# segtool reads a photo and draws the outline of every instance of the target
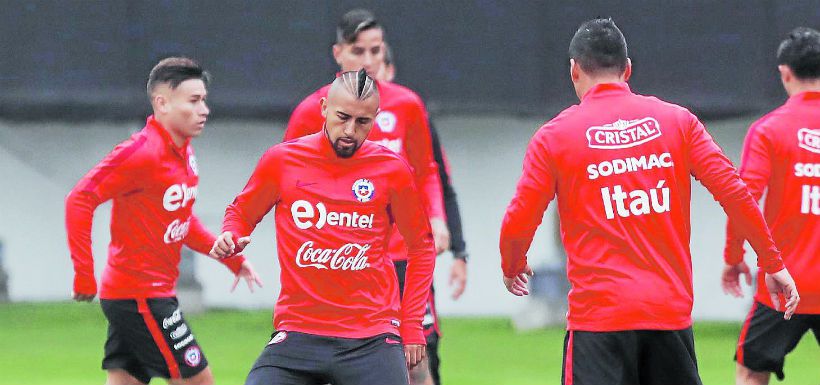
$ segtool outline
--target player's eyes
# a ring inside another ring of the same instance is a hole
[[[361,55],[363,54],[365,50],[361,48],[355,48],[351,50],[354,55]]]
[[[361,125],[363,125],[368,124],[371,120],[367,118],[360,118],[362,119],[357,119],[357,123]]]
[[[380,53],[381,51],[381,47],[375,47],[371,49],[371,53],[374,55],[376,55]]]

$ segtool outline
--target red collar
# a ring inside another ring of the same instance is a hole
[[[815,101],[820,101],[820,92],[816,91],[806,91],[791,96],[787,101],[787,104],[796,104]]]
[[[582,102],[588,99],[610,96],[615,95],[632,94],[631,90],[629,86],[626,82],[618,82],[616,83],[601,83],[594,86],[587,91],[582,98]]]
[[[187,153],[187,149],[190,142],[190,138],[186,140],[184,144],[180,147],[176,145],[167,129],[158,121],[156,119],[154,115],[150,115],[147,119],[146,126],[151,129],[159,135],[169,146],[172,150],[179,155],[184,158]]]

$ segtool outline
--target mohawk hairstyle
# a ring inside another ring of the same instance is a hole
[[[344,43],[349,44],[354,43],[357,39],[359,34],[364,31],[375,28],[383,29],[373,13],[364,9],[354,9],[343,15],[339,22],[336,32],[338,45]]]
[[[791,31],[787,38],[782,41],[778,49],[777,56],[778,64],[783,65],[787,65],[798,79],[804,80],[813,79],[820,79],[820,32],[811,28],[799,27]]]
[[[378,95],[378,90],[374,79],[368,75],[364,69],[361,70],[344,72],[338,77],[337,82],[344,86],[344,89],[353,95],[359,100],[364,100],[375,94]]]
[[[190,79],[200,79],[207,85],[210,80],[210,74],[203,69],[196,61],[186,57],[169,57],[162,60],[154,66],[149,75],[147,85],[147,92],[150,97],[156,87],[161,84],[168,84],[171,89],[175,89],[183,82]]]

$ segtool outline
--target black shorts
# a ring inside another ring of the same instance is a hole
[[[152,377],[173,378],[189,378],[199,373],[209,365],[190,328],[182,316],[176,298],[149,298],[143,299],[109,300],[104,299],[100,301],[102,309],[109,323],[107,340],[105,344],[105,356],[102,363],[102,369],[123,369],[141,382],[148,383]]]
[[[702,385],[697,369],[692,328],[682,330],[672,331],[646,330],[607,332],[568,331],[565,337],[562,385]]]
[[[755,302],[752,307],[740,333],[735,359],[740,364],[754,371],[775,373],[778,379],[783,380],[784,376],[783,369],[785,356],[794,349],[807,331],[812,330],[816,339],[820,345],[820,315],[808,314],[796,314],[788,321],[783,319],[784,313],[775,310],[759,302]]]
[[[435,385],[440,385],[440,360],[438,352],[438,343],[441,335],[435,303],[435,290],[431,284],[430,292],[425,309],[425,313],[422,323],[426,340],[426,347],[429,364],[430,373],[433,378]],[[406,274],[407,260],[401,260],[399,261],[394,261],[394,265],[399,283],[399,289],[400,295],[403,295]]]
[[[296,332],[277,331],[272,337],[253,366],[245,383],[247,385],[303,385],[314,384],[355,385],[368,384],[391,385],[408,385],[409,381],[401,339],[393,334],[382,334],[374,337],[359,339],[328,337]]]

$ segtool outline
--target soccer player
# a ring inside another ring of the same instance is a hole
[[[436,255],[429,223],[409,165],[393,151],[366,140],[376,118],[380,95],[373,78],[361,70],[341,73],[321,100],[321,111],[326,120],[319,132],[274,146],[264,154],[244,189],[226,210],[223,231],[213,248],[212,256],[226,258],[243,249],[256,225],[271,209],[275,211],[279,260],[282,287],[273,315],[274,334],[249,373],[246,385],[264,385],[330,383],[339,385],[374,384],[408,384],[408,368],[420,363],[425,354],[422,318],[431,283]],[[406,241],[408,262],[404,292],[400,301],[396,275],[388,253],[388,241],[395,225]]]
[[[800,306],[791,322],[786,322],[764,289],[765,274],[761,271],[758,275],[758,286],[755,300],[740,334],[735,359],[737,363],[736,384],[768,384],[771,372],[775,373],[780,380],[784,379],[783,366],[785,356],[793,350],[803,335],[810,329],[820,337],[820,265],[816,262],[820,249],[820,182],[820,82],[820,32],[807,28],[797,28],[781,43],[777,52],[778,66],[782,83],[789,97],[786,103],[752,124],[746,137],[739,174],[757,202],[767,189],[764,215],[775,241],[782,249],[784,262],[793,274],[801,294]],[[751,274],[743,258],[744,237],[739,234],[735,220],[729,219],[722,284],[725,292],[742,297],[739,276],[744,274],[747,284],[751,284]]]
[[[202,132],[209,113],[206,103],[208,75],[197,63],[188,58],[172,57],[160,61],[150,72],[147,89],[153,111],[144,128],[119,145],[80,180],[66,198],[66,223],[68,243],[75,271],[73,298],[78,301],[91,301],[98,294],[91,247],[91,231],[94,210],[103,202],[113,200],[109,254],[100,292],[101,306],[109,324],[102,367],[107,371],[107,385],[147,384],[153,377],[167,378],[171,384],[213,384],[213,378],[206,359],[189,326],[180,312],[175,293],[182,244],[208,255],[216,237],[206,230],[192,210],[198,194],[198,168],[190,140]],[[236,276],[234,287],[242,277],[252,290],[252,283],[262,285],[250,264],[241,255],[220,259]]]
[[[454,258],[449,281],[453,287],[452,298],[457,299],[463,294],[467,279],[467,262],[468,256],[462,230],[460,211],[455,191],[452,185],[449,173],[449,166],[442,146],[435,128],[431,122],[430,126],[434,156],[438,169],[443,192],[443,201],[447,218],[447,227],[451,236],[450,249]],[[441,384],[440,371],[440,359],[438,351],[441,332],[438,323],[438,315],[435,304],[434,290],[431,285],[431,293],[427,306],[423,323],[427,342],[427,360],[418,365],[410,371],[411,384],[418,385]],[[395,79],[396,69],[392,51],[385,42],[384,47],[384,64],[375,77],[382,82],[391,82]],[[401,289],[403,285],[405,263],[397,261],[396,265]]]
[[[799,300],[795,285],[784,265],[767,229],[762,214],[732,165],[699,121],[687,109],[650,97],[633,94],[626,82],[632,73],[625,38],[611,19],[595,19],[583,23],[572,38],[569,48],[571,78],[580,103],[563,111],[538,130],[527,148],[522,175],[502,223],[500,243],[504,284],[513,295],[528,295],[526,284],[532,272],[525,256],[548,203],[557,196],[563,243],[567,254],[567,275],[571,284],[562,380],[564,384],[701,384],[695,358],[691,314],[693,299],[690,247],[690,203],[691,175],[700,181],[738,224],[737,230],[752,243],[772,295],[785,293],[786,319],[793,313]]]
[[[375,128],[367,138],[396,152],[408,161],[414,172],[414,179],[423,196],[438,253],[445,251],[450,243],[442,200],[442,189],[434,159],[426,109],[421,99],[412,91],[402,86],[387,82],[377,82],[381,103],[379,113],[375,121]],[[343,15],[337,28],[337,40],[332,49],[334,58],[342,71],[356,71],[363,69],[371,76],[375,76],[384,62],[384,30],[371,12],[364,10],[352,10]],[[293,112],[286,129],[284,140],[287,141],[320,131],[323,123],[319,101],[328,95],[329,84],[310,95],[299,104]],[[406,246],[394,228],[389,253],[394,260],[406,260]]]

